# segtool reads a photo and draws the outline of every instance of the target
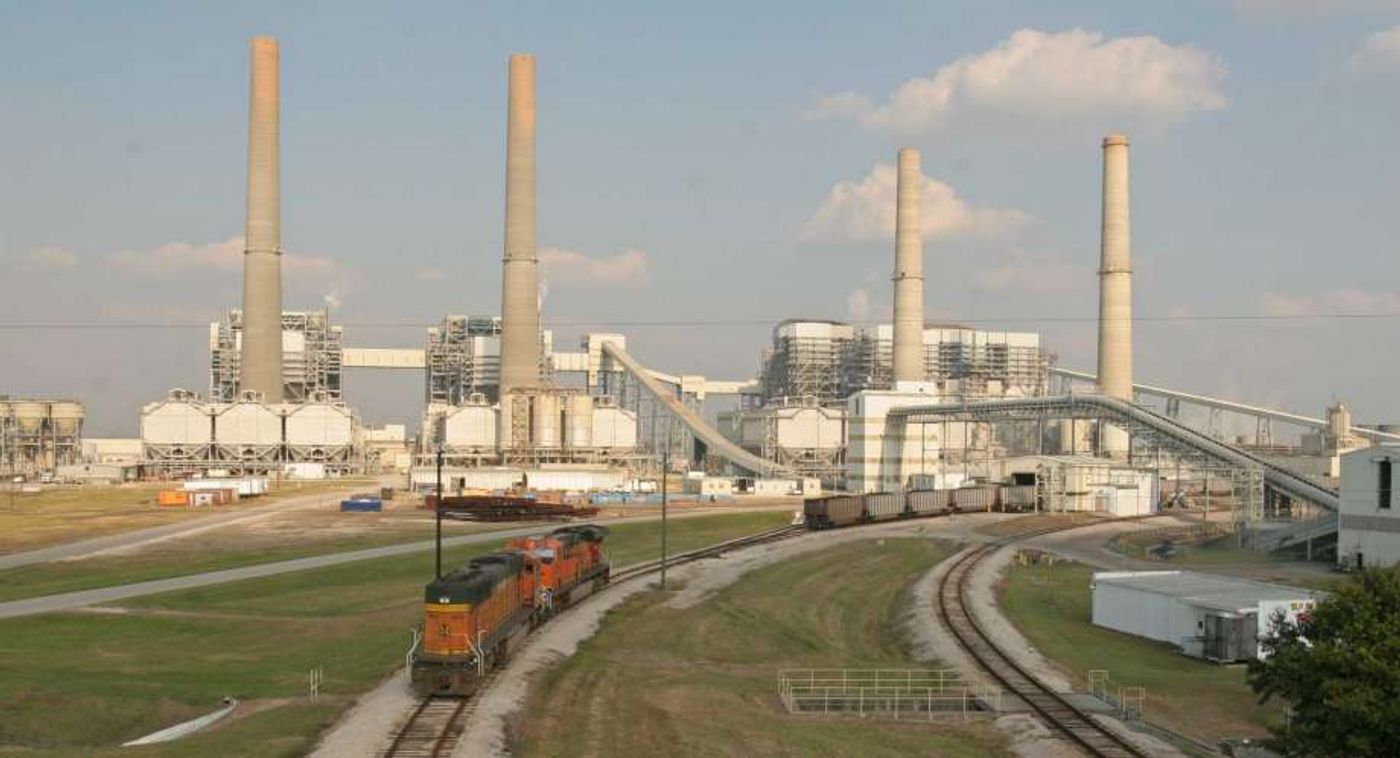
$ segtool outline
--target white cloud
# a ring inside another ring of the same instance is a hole
[[[235,237],[219,242],[196,244],[181,242],[172,242],[144,250],[121,250],[106,255],[106,264],[125,274],[143,278],[172,279],[207,270],[239,271],[243,264],[244,241],[242,237]],[[295,275],[329,276],[335,274],[339,268],[333,258],[284,253],[282,257],[283,272]]]
[[[1275,293],[1265,293],[1260,299],[1260,308],[1264,315],[1282,317],[1304,317],[1334,315],[1352,316],[1363,315],[1400,315],[1400,292],[1370,292],[1359,289],[1337,289],[1314,295],[1287,295]]]
[[[539,252],[539,261],[552,284],[560,286],[581,285],[597,287],[640,288],[649,282],[649,255],[641,250],[628,250],[608,258],[595,258],[570,250],[559,248],[547,248]]]
[[[844,92],[821,99],[816,108],[817,114],[856,120],[869,127],[907,131],[920,130],[963,117],[981,114],[997,117],[1054,121],[1093,116],[1146,121],[1146,126],[1158,126],[1181,119],[1192,112],[1224,108],[1226,99],[1220,88],[1227,69],[1217,55],[1188,46],[1171,46],[1153,35],[1107,39],[1101,33],[1075,29],[1057,34],[1022,28],[994,49],[963,57],[939,68],[931,77],[913,78],[900,85],[884,103],[873,104],[860,93]]]
[[[1400,26],[1395,26],[1370,35],[1352,55],[1349,62],[1354,71],[1373,71],[1400,68]]]
[[[892,240],[895,232],[897,172],[891,164],[877,164],[867,176],[858,182],[840,181],[831,189],[822,205],[806,223],[801,233],[801,240],[822,242],[878,240]],[[1029,219],[1029,215],[1019,210],[974,207],[958,196],[951,186],[925,176],[921,189],[921,228],[923,239],[934,239],[968,235],[996,235],[1016,229]]]
[[[30,269],[37,270],[68,269],[77,266],[78,258],[75,253],[65,248],[46,246],[33,249],[25,253],[23,257],[25,266]]]
[[[446,278],[446,273],[443,269],[435,267],[424,267],[415,271],[415,278],[421,281],[430,282],[435,282],[440,281]]]
[[[1092,272],[1087,268],[1074,265],[1055,257],[1035,257],[1018,250],[1011,254],[1010,259],[998,265],[978,271],[974,276],[974,282],[979,289],[993,293],[1021,292],[1039,294],[1058,294],[1085,288],[1093,283]]]

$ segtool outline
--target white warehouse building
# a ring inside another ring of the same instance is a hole
[[[1400,561],[1400,520],[1394,488],[1395,463],[1400,461],[1400,446],[1387,445],[1356,450],[1342,455],[1340,466],[1340,508],[1338,528],[1338,560],[1344,564],[1358,567],[1391,566]]]
[[[1269,632],[1277,614],[1292,622],[1313,607],[1323,592],[1186,571],[1124,571],[1094,573],[1092,581],[1092,621],[1095,625],[1176,645],[1184,654],[1222,662],[1247,660],[1263,656],[1257,641]]]

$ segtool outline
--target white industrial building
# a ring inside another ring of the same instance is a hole
[[[1095,572],[1092,582],[1092,620],[1095,625],[1175,645],[1187,655],[1223,662],[1246,660],[1263,657],[1257,641],[1269,632],[1276,614],[1293,621],[1313,607],[1322,592],[1213,575],[1179,571]]]
[[[1340,503],[1338,542],[1338,558],[1343,564],[1358,567],[1391,566],[1400,561],[1400,514],[1394,486],[1395,463],[1400,462],[1400,446],[1387,445],[1352,451],[1341,456]]]

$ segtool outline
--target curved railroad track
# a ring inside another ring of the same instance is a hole
[[[429,697],[421,699],[409,718],[398,731],[389,747],[384,753],[385,758],[443,758],[450,756],[477,701],[476,697]],[[669,568],[720,555],[733,550],[787,539],[806,532],[805,527],[793,525],[730,540],[694,550],[669,555],[665,565]],[[609,585],[614,585],[659,572],[662,564],[660,558],[628,566],[610,575]],[[489,688],[495,674],[491,672],[477,690],[482,692]]]
[[[1059,732],[1090,755],[1105,758],[1149,758],[1149,754],[1101,724],[1088,713],[1048,686],[1020,665],[991,639],[972,614],[965,592],[972,569],[994,551],[1016,540],[1089,525],[1074,524],[1019,534],[1013,538],[969,549],[957,557],[940,582],[938,604],[941,620],[968,654],[1007,691],[1027,704],[1048,727]]]

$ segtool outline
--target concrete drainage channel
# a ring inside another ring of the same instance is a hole
[[[123,743],[122,747],[148,745],[169,742],[191,735],[211,726],[232,713],[240,705],[238,700],[231,698],[224,698],[224,704],[220,709],[201,717],[169,727],[129,742]]]

